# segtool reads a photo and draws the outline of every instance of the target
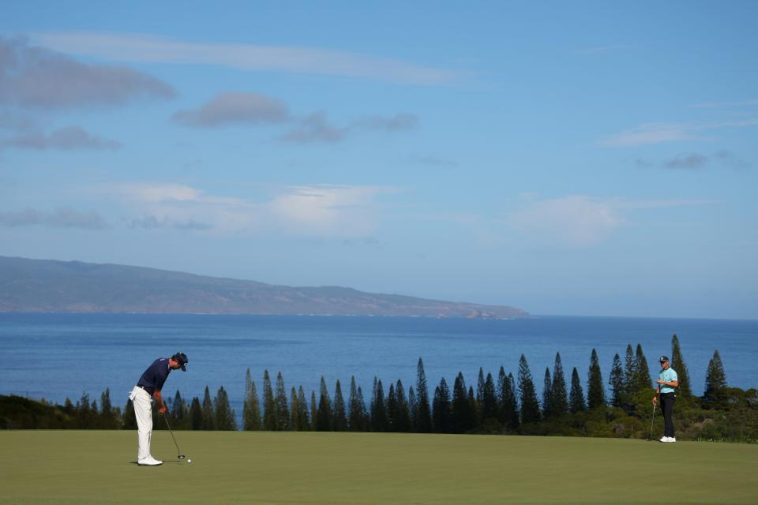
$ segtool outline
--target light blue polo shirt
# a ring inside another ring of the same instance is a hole
[[[678,375],[674,369],[670,367],[665,370],[662,369],[659,374],[659,379],[667,382],[678,381]],[[660,393],[675,393],[675,388],[665,385],[660,385]]]

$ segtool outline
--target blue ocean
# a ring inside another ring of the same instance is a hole
[[[261,393],[264,370],[269,370],[273,382],[280,371],[287,388],[303,386],[307,397],[318,390],[322,375],[332,395],[338,379],[346,396],[353,376],[368,400],[375,376],[386,386],[401,380],[406,389],[415,385],[418,358],[423,359],[430,395],[443,376],[451,386],[458,372],[462,372],[468,385],[476,386],[479,369],[496,377],[500,366],[517,377],[519,356],[526,356],[537,388],[541,389],[546,366],[552,370],[556,353],[560,353],[567,381],[574,366],[585,381],[593,348],[597,350],[606,384],[615,352],[623,357],[628,344],[641,344],[654,374],[658,355],[670,355],[672,334],[678,335],[695,394],[702,394],[707,365],[715,349],[720,351],[729,385],[745,388],[758,387],[758,321],[577,317],[537,317],[509,320],[343,317],[304,317],[204,315],[64,314],[1,314],[0,319],[0,394],[13,394],[59,402],[68,397],[75,402],[85,393],[95,400],[108,387],[114,404],[124,407],[128,393],[146,367],[157,357],[165,357],[182,350],[191,359],[187,372],[172,372],[163,390],[171,398],[178,389],[185,398],[201,397],[207,385],[213,396],[221,385],[226,389],[239,416],[245,389],[245,373],[248,368]]]

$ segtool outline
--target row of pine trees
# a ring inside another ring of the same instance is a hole
[[[400,380],[385,386],[380,378],[374,378],[367,403],[363,390],[352,377],[346,401],[341,382],[337,380],[331,395],[323,376],[318,394],[313,390],[308,398],[301,386],[287,391],[282,373],[278,372],[274,384],[268,371],[263,372],[262,399],[248,369],[246,373],[246,387],[241,426],[242,430],[293,431],[348,431],[446,433],[530,433],[534,426],[564,421],[573,415],[596,411],[605,407],[620,409],[628,415],[640,417],[648,415],[654,387],[646,357],[640,344],[634,348],[629,344],[624,355],[615,354],[609,377],[607,394],[597,352],[592,350],[585,385],[577,369],[573,367],[567,384],[560,354],[556,354],[553,369],[545,368],[542,398],[538,398],[533,377],[525,356],[521,355],[516,377],[500,367],[496,377],[480,369],[476,386],[467,386],[462,373],[458,373],[451,387],[443,377],[430,396],[422,359],[418,359],[416,384],[406,389]],[[175,428],[201,430],[239,430],[226,390],[221,386],[213,400],[206,386],[202,402],[197,396],[188,404],[178,392],[170,403],[170,417]],[[719,408],[725,406],[727,386],[720,354],[715,351],[708,366],[704,395],[699,399],[706,408]],[[678,398],[688,402],[693,398],[687,367],[681,352],[678,336],[672,338],[671,364],[679,376]],[[134,427],[133,411],[127,403],[124,419],[124,427]],[[163,423],[156,415],[155,426],[162,427]]]

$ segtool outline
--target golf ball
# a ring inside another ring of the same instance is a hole
[[[188,459],[187,462],[190,463],[193,461],[190,459]]]

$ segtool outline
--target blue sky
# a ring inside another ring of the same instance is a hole
[[[99,2],[9,1],[0,18],[0,255],[138,265],[297,286],[342,285],[368,291],[517,306],[536,314],[758,318],[758,205],[754,197],[758,166],[758,4],[754,2],[380,2],[363,5],[350,2],[220,2],[129,2],[115,8]]]

